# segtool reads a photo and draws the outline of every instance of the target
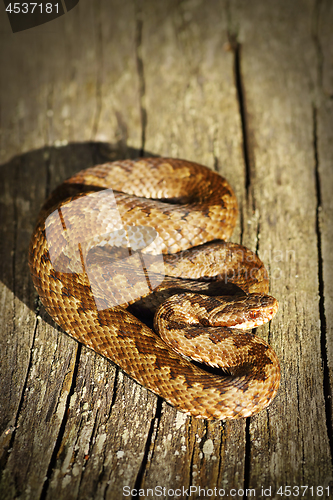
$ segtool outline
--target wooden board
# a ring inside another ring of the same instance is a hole
[[[0,498],[80,499],[134,497],[141,488],[144,498],[193,498],[220,498],[223,494],[240,498],[251,496],[285,498],[291,486],[294,497],[313,498],[321,496],[319,486],[332,488],[332,383],[333,357],[332,326],[333,294],[332,276],[333,96],[332,38],[333,6],[330,0],[229,1],[173,0],[81,1],[73,10],[47,24],[12,35],[3,5],[0,17],[0,186],[1,234],[0,285],[1,289]],[[29,240],[41,203],[54,187],[77,170],[103,161],[142,155],[177,156],[202,163],[224,174],[236,191],[241,212],[233,239],[258,252],[271,274],[271,293],[279,299],[280,311],[271,324],[258,330],[258,334],[269,341],[281,359],[282,379],[278,396],[271,406],[254,418],[232,422],[206,422],[185,416],[127,377],[116,366],[81,346],[58,329],[40,306],[29,275],[26,256]]]

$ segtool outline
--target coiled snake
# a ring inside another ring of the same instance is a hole
[[[125,160],[96,166],[80,172],[56,189],[42,209],[30,243],[29,262],[33,282],[48,313],[71,336],[117,364],[130,376],[180,410],[192,416],[213,419],[233,419],[250,416],[268,406],[277,393],[280,377],[279,363],[276,354],[266,342],[243,329],[252,328],[270,320],[277,310],[277,300],[268,295],[267,273],[262,263],[254,253],[240,245],[225,242],[231,235],[237,218],[237,204],[234,193],[224,178],[205,167],[188,161],[162,158],[145,158],[136,160]],[[155,311],[154,331],[148,325],[150,311]],[[138,306],[141,311],[141,322],[133,313]],[[205,369],[202,362],[219,369]]]

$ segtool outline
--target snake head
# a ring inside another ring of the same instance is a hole
[[[221,306],[211,312],[209,319],[210,324],[216,326],[228,326],[229,328],[246,329],[244,330],[255,328],[271,320],[275,315],[278,309],[278,301],[272,296],[254,293],[245,296],[237,297],[220,297],[217,299],[221,302]]]

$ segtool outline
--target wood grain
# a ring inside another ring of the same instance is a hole
[[[60,19],[13,35],[2,5],[0,19],[0,227],[1,235],[0,284],[1,290],[0,497],[6,499],[118,499],[124,494],[123,487],[150,489],[160,486],[167,488],[165,498],[173,498],[171,490],[184,488],[193,499],[204,498],[198,487],[216,490],[210,498],[219,498],[218,490],[240,490],[272,488],[271,498],[279,498],[278,486],[332,486],[332,386],[333,352],[332,333],[333,289],[332,228],[333,94],[332,37],[333,9],[330,0],[229,1],[123,0],[82,2]],[[40,205],[55,186],[80,169],[110,159],[135,157],[141,154],[181,157],[202,163],[224,174],[235,189],[240,205],[240,215],[233,239],[258,252],[271,274],[271,293],[279,299],[281,309],[271,324],[257,332],[270,342],[280,358],[283,376],[280,391],[272,406],[257,416],[240,422],[205,422],[184,416],[127,377],[115,366],[73,341],[53,324],[40,306],[28,273],[27,246]],[[314,498],[309,489],[302,498]]]

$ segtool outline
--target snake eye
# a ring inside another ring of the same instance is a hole
[[[257,311],[252,311],[250,314],[251,319],[255,319],[258,318],[259,314],[259,312]]]

